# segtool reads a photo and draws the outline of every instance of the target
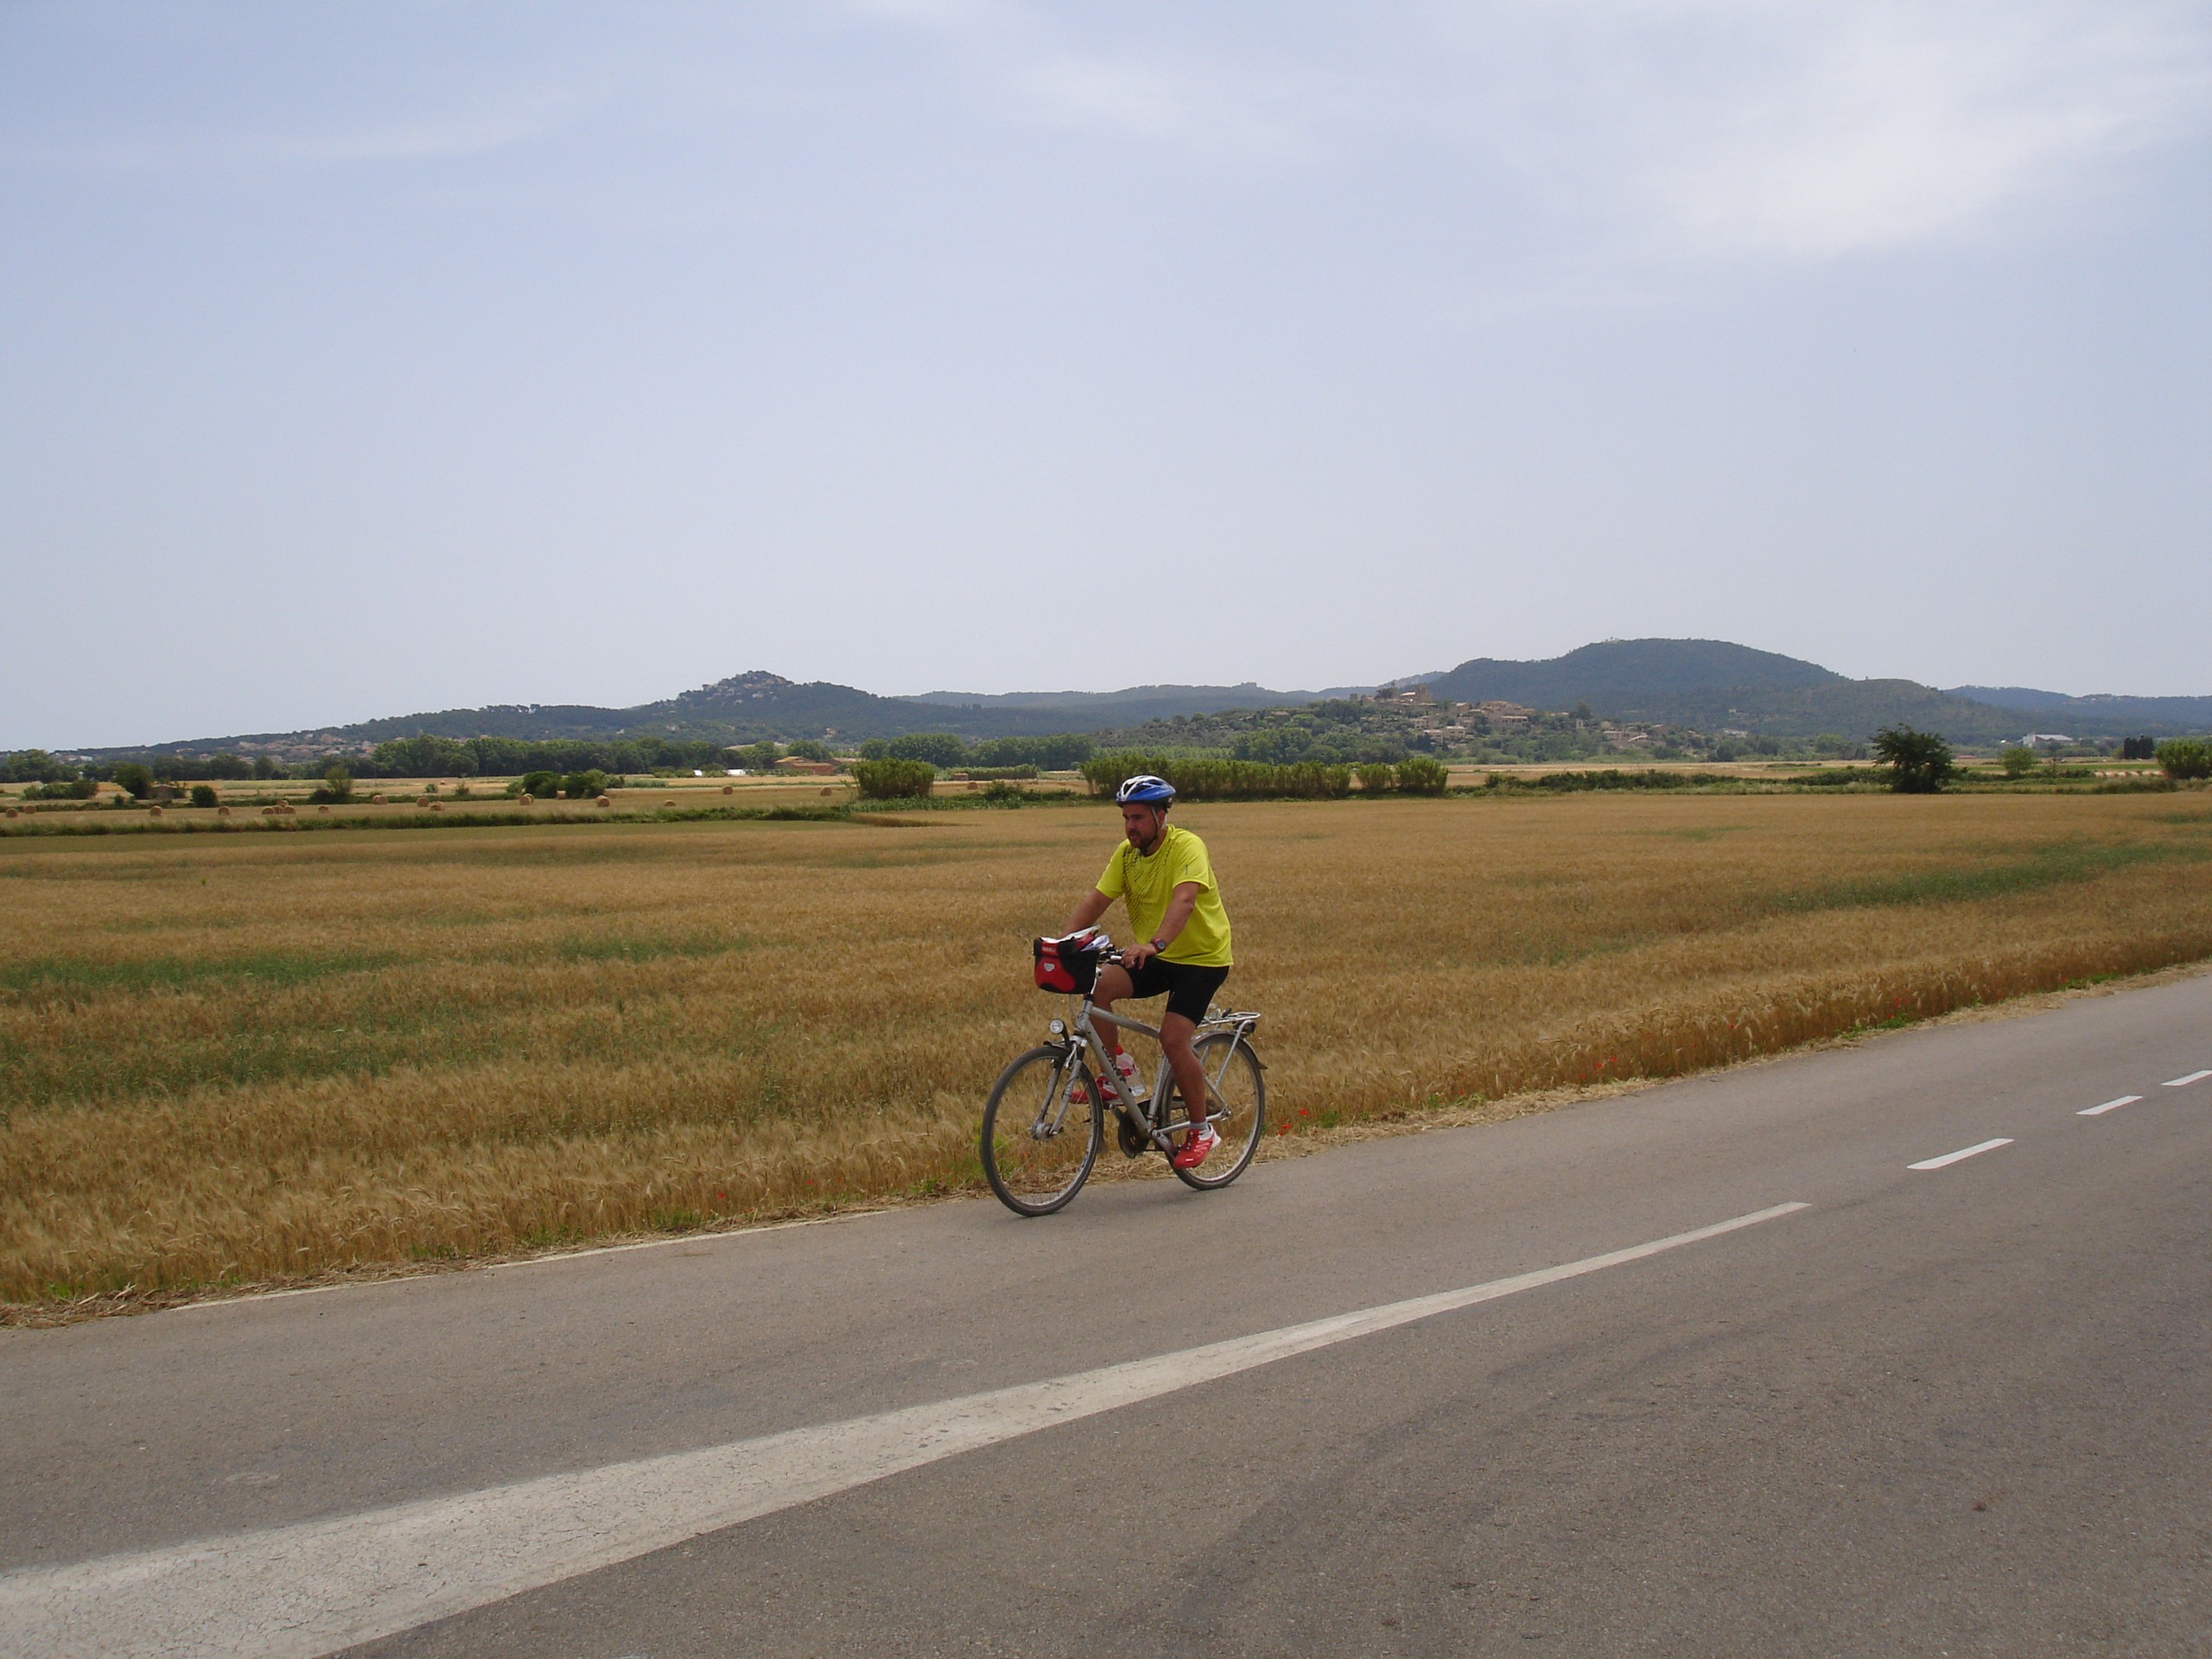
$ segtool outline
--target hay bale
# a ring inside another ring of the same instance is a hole
[[[607,794],[601,794],[595,799],[595,805],[601,808],[609,808],[612,804],[611,799]]]
[[[820,791],[821,797],[831,797],[835,792],[832,787],[823,787]]]
[[[326,816],[329,813],[330,808],[327,804],[318,806],[318,813]]]
[[[721,792],[725,796],[734,795],[734,785],[726,785],[721,787]]]
[[[434,812],[442,812],[443,809],[443,803],[434,800],[429,803],[429,810]]]
[[[386,798],[385,794],[380,792],[373,794],[371,798],[371,804],[377,805],[383,805],[386,804]]]
[[[219,806],[217,810],[219,817],[228,817],[232,816],[232,808],[226,804]]]
[[[417,797],[415,804],[419,808],[427,808],[435,804],[434,798],[426,794]]]
[[[525,792],[518,797],[520,804],[526,807],[534,804],[534,798],[531,794]]]

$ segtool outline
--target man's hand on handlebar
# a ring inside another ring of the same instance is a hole
[[[1165,947],[1155,942],[1148,941],[1124,949],[1120,954],[1122,965],[1132,971],[1141,969],[1147,961],[1160,953]]]

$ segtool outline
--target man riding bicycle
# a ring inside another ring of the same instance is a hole
[[[1126,779],[1116,791],[1126,834],[1094,889],[1080,902],[1064,932],[1073,933],[1093,925],[1118,897],[1123,899],[1140,944],[1122,952],[1122,964],[1101,967],[1093,994],[1095,1004],[1110,1013],[1116,1000],[1166,995],[1166,1012],[1160,1022],[1161,1045],[1192,1126],[1172,1159],[1177,1169],[1199,1166],[1219,1141],[1207,1121],[1209,1092],[1205,1071],[1192,1048],[1193,1035],[1231,967],[1230,931],[1204,842],[1196,835],[1166,822],[1176,790],[1158,776],[1141,775]],[[1123,1079],[1135,1088],[1135,1065],[1108,1025],[1104,1037]]]

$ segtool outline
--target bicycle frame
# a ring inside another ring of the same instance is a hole
[[[1094,1071],[1109,1092],[1108,1098],[1123,1121],[1159,1150],[1173,1152],[1177,1129],[1187,1124],[1187,1117],[1178,1122],[1161,1122],[1154,1115],[1166,1097],[1173,1071],[1163,1051],[1148,1100],[1137,1100],[1113,1062],[1112,1052],[1097,1028],[1100,1023],[1160,1041],[1161,1031],[1151,1025],[1096,1007],[1091,993],[1084,993],[1073,1023],[1056,1019],[1049,1023],[1053,1036],[1065,1038],[1070,1056],[1080,1050],[1092,1059]],[[1224,1048],[1219,1068],[1207,1078],[1209,1122],[1227,1116],[1217,1105],[1219,1081],[1262,1016],[1257,1012],[1242,1011],[1217,1015],[1211,1012],[1197,1028],[1197,1036],[1229,1033],[1236,1039]],[[1057,1088],[1053,1115],[1054,1129],[1065,1109],[1066,1087]]]

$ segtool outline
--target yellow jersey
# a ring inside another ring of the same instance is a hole
[[[1151,855],[1143,855],[1126,840],[1118,847],[1096,887],[1107,899],[1123,898],[1139,944],[1151,939],[1158,932],[1175,888],[1186,882],[1197,883],[1200,890],[1196,905],[1184,929],[1160,955],[1163,961],[1196,966],[1228,967],[1232,964],[1230,929],[1203,840],[1184,829],[1170,826]]]

